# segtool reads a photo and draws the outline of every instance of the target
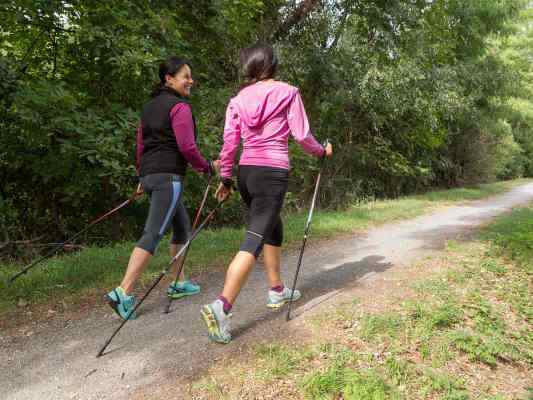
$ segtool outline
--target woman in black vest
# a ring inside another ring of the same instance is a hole
[[[196,129],[191,107],[188,100],[193,82],[190,65],[186,61],[176,57],[171,57],[159,66],[159,74],[160,82],[152,94],[152,98],[144,107],[137,133],[137,168],[140,181],[138,191],[147,193],[150,197],[150,208],[143,234],[131,255],[126,273],[120,285],[105,295],[105,299],[121,318],[126,319],[133,309],[135,302],[134,296],[130,294],[136,281],[148,264],[165,232],[172,225],[173,232],[170,248],[171,256],[177,255],[178,247],[187,241],[191,230],[189,218],[181,200],[183,181],[188,163],[198,172],[212,173],[212,163],[204,159],[196,147]],[[173,299],[200,292],[200,287],[189,280],[184,280],[183,271],[177,285],[171,284],[167,292]],[[130,320],[136,317],[132,314]],[[178,265],[179,259],[174,266]]]

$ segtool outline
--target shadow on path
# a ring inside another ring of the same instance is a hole
[[[371,273],[380,273],[385,271],[392,267],[392,263],[383,261],[386,257],[379,255],[371,255],[363,258],[359,261],[346,263],[302,277],[301,283],[296,286],[302,293],[302,298],[293,304],[292,319],[296,318],[306,312],[338,294],[344,289],[357,285],[359,279]],[[288,308],[284,307],[278,312],[268,312],[257,318],[252,319],[234,329],[232,333],[233,337],[237,338],[242,335],[247,331],[254,328],[258,325],[269,321],[276,320],[283,322]]]

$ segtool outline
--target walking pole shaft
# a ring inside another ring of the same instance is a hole
[[[96,357],[98,358],[103,355],[104,352],[113,339],[118,333],[126,323],[129,319],[130,315],[134,313],[140,305],[161,280],[166,273],[166,271],[162,271],[149,289],[133,309],[127,316],[127,318],[123,320],[119,326],[109,338],[101,349],[98,353]]]
[[[304,232],[304,236],[298,260],[297,266],[293,283],[286,316],[286,321],[290,321],[290,315],[293,299],[294,293],[296,286],[297,280],[301,266],[306,245],[308,235],[313,215],[321,179],[322,171],[324,163],[324,159],[323,157],[320,167],[315,186],[310,209]],[[328,144],[330,140],[326,140],[324,144],[324,149]]]
[[[154,281],[148,290],[139,301],[132,310],[117,328],[105,343],[97,354],[97,358],[101,357],[113,339],[127,322],[132,314],[136,311],[161,280],[168,272],[174,262],[184,253],[191,243],[212,218],[223,202],[220,202],[208,215],[195,231],[193,233],[189,239],[174,257],[170,261],[165,268]]]
[[[305,235],[303,241],[301,249],[299,256],[297,267],[295,275],[293,282],[290,300],[289,300],[287,313],[286,317],[286,321],[290,321],[290,316],[291,308],[293,300],[293,294],[296,287],[296,284],[304,253],[307,239],[307,235]]]
[[[297,280],[301,266],[306,245],[308,235],[315,206],[319,187],[321,178],[321,171],[320,171],[317,178],[314,191],[312,202],[308,216],[304,233],[304,236],[298,260],[297,267],[293,283],[291,292],[291,296],[289,300],[287,313],[286,316],[286,321],[290,321],[290,316],[291,308],[293,300],[293,296],[296,285]]]
[[[192,230],[195,230],[200,218],[203,209],[207,200],[208,195],[210,188],[211,178],[209,178],[205,192],[200,205],[198,209],[192,226]],[[179,280],[179,277],[183,269],[188,253],[189,247],[188,247],[184,254],[178,267],[176,276],[174,282],[174,288]],[[165,308],[164,313],[168,314],[170,312],[170,308],[173,300],[173,298],[167,295],[168,299]]]
[[[9,278],[8,283],[11,284],[19,277],[27,273],[31,269],[37,265],[41,262],[49,258],[55,254],[59,250],[66,245],[74,241],[78,237],[87,231],[92,227],[119,210],[124,207],[135,199],[138,196],[136,192],[134,195],[111,210],[89,223],[85,228],[78,232],[68,239],[61,243],[60,243],[44,255],[38,259],[34,261],[15,274]]]

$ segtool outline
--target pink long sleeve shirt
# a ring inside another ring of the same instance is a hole
[[[183,156],[192,167],[199,172],[207,172],[209,168],[208,162],[202,156],[197,148],[196,143],[192,111],[190,105],[186,103],[178,103],[170,110],[170,119],[177,146]],[[137,165],[137,171],[140,167],[140,160],[144,150],[144,145],[142,133],[142,125],[140,122],[137,132],[137,147],[136,151]]]
[[[242,138],[243,148],[239,164],[244,165],[266,166],[286,169],[290,168],[288,149],[288,141],[290,133],[303,148],[307,152],[318,157],[323,156],[325,150],[312,135],[301,97],[297,88],[282,82],[275,81],[256,83],[241,90],[237,96],[231,99],[227,108],[224,132],[224,144],[220,154],[221,166],[221,177],[230,179],[235,156]]]

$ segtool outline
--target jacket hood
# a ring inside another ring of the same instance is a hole
[[[263,124],[268,120],[283,111],[290,103],[297,92],[296,88],[285,83],[276,81],[274,82],[260,82],[247,87],[241,90],[237,96],[232,100],[237,106],[240,112],[241,119],[248,127],[257,127]]]

